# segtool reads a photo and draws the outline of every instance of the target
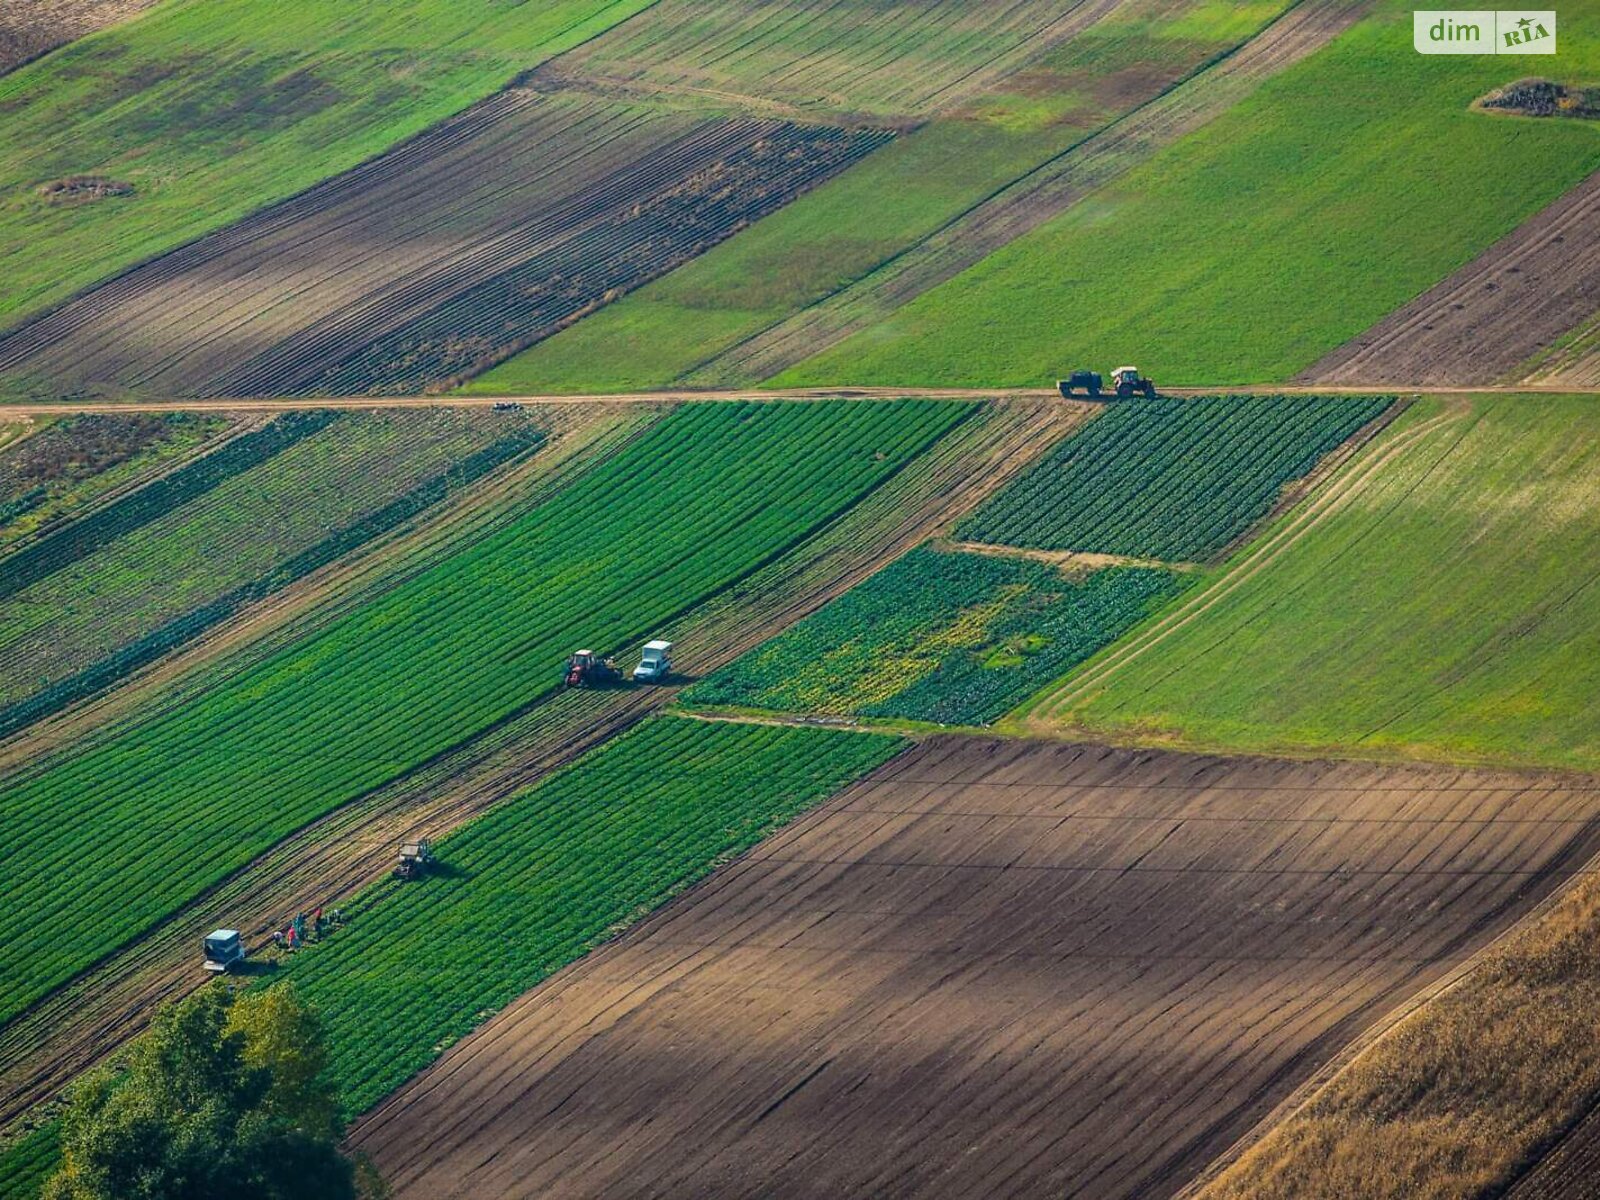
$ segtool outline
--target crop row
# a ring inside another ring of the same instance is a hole
[[[4,737],[103,690],[194,639],[246,607],[260,601],[398,526],[543,442],[543,436],[530,426],[494,442],[427,480],[376,511],[370,512],[254,579],[192,609],[124,645],[98,661],[16,703],[0,707],[0,737]]]
[[[832,3],[827,0],[667,0],[545,68],[536,78],[623,78],[639,89],[703,89],[714,95],[735,93],[786,101],[809,109],[850,113],[922,113],[969,95],[1035,57],[1083,21],[1071,8],[1043,0],[997,0],[981,5],[946,2],[916,4]]]
[[[1167,399],[1116,404],[1069,438],[960,526],[960,536],[981,542],[1181,561],[1202,561],[1218,554],[1269,512],[1286,484],[1300,477],[1389,406],[1390,398],[1298,396],[1228,397],[1181,400]]]
[[[1160,569],[1113,568],[1073,581],[1051,567],[1031,561],[918,548],[781,635],[688,689],[683,699],[690,704],[739,706],[791,712],[891,717],[950,724],[989,723],[1121,635],[1184,586],[1182,576]]]
[[[715,723],[661,716],[613,740],[438,844],[443,869],[418,885],[380,883],[347,906],[348,925],[293,958],[287,977],[326,1015],[334,1066],[348,1110],[359,1113],[437,1056],[439,1045],[448,1044],[519,995],[717,865],[752,846],[773,829],[879,766],[904,745],[897,738],[812,729]]]
[[[0,947],[0,1019],[12,1014],[295,829],[539,702],[557,688],[564,656],[580,644],[604,651],[636,639],[783,552],[870,491],[975,409],[958,403],[686,404],[542,504],[384,595],[178,707],[87,748],[29,767],[0,797],[9,818],[8,888],[15,929]]]
[[[37,533],[58,521],[70,518],[90,503],[119,488],[134,484],[187,454],[194,452],[229,426],[226,418],[207,415],[177,413],[169,414],[86,414],[62,418],[0,452],[0,547]]]
[[[333,423],[18,592],[0,607],[0,705],[17,704],[112,659],[131,645],[258,580],[275,575],[285,563],[344,531],[358,536],[366,519],[513,430],[518,437],[531,416],[428,410],[346,413]]]
[[[468,291],[459,291],[421,316],[370,342],[347,358],[299,381],[260,375],[251,364],[222,386],[228,392],[253,392],[287,385],[305,394],[419,390],[483,370],[508,355],[554,333],[574,318],[659,276],[788,203],[802,191],[843,168],[889,139],[888,132],[741,121],[723,127],[734,139],[711,146],[682,164],[682,174],[654,192],[641,188],[621,189],[614,201],[620,205],[602,221],[581,226]]]
[[[334,422],[340,414],[328,411],[286,413],[260,429],[233,439],[217,449],[113,503],[36,541],[0,562],[0,601],[10,599],[23,589],[104,546],[186,504],[238,474],[269,459]]]
[[[0,1153],[0,1200],[37,1200],[47,1179],[60,1164],[60,1130],[57,1122],[51,1121],[7,1144]]]

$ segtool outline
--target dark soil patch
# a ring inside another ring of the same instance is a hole
[[[1539,77],[1531,77],[1513,82],[1482,97],[1476,105],[1483,109],[1539,117],[1565,116],[1600,120],[1600,85],[1570,86]]]
[[[61,204],[75,204],[95,201],[111,197],[132,195],[135,189],[133,184],[97,175],[74,175],[46,183],[39,188],[39,193],[52,203]]]

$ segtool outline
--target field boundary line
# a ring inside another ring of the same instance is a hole
[[[1449,408],[1387,442],[1377,442],[1370,457],[1356,456],[1349,469],[1316,495],[1304,508],[1286,517],[1280,525],[1263,535],[1196,594],[1118,646],[1055,691],[1029,704],[1020,719],[1030,726],[1045,713],[1055,714],[1086,699],[1086,693],[1104,684],[1116,672],[1207,611],[1280,556],[1309,531],[1360,493],[1366,482],[1411,445],[1464,413]]]

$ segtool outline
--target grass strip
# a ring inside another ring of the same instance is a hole
[[[181,507],[232,477],[265,461],[303,439],[317,433],[339,418],[338,411],[321,410],[286,413],[261,429],[232,440],[215,451],[184,466],[96,512],[45,537],[0,562],[0,602],[11,597],[54,572],[85,557],[113,541]]]
[[[479,450],[380,509],[356,521],[277,566],[272,571],[170,621],[91,666],[19,702],[0,708],[0,737],[4,737],[95,694],[205,633],[247,606],[260,601],[396,527],[543,442],[543,435],[529,427]]]

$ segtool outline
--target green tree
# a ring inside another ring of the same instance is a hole
[[[62,1122],[63,1165],[44,1190],[45,1200],[352,1200],[381,1193],[381,1185],[365,1163],[360,1171],[337,1150],[342,1130],[334,1088],[327,1078],[325,1045],[318,1015],[286,985],[240,995],[218,982],[160,1012],[148,1033],[132,1045],[124,1068],[94,1071],[75,1087]]]

